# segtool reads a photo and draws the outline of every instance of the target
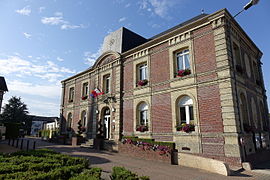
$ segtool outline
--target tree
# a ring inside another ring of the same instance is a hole
[[[8,104],[6,104],[3,108],[3,112],[1,115],[1,121],[5,123],[5,122],[14,123],[23,123],[27,119],[28,109],[27,110],[27,105],[22,102],[20,97],[13,96],[8,100]]]

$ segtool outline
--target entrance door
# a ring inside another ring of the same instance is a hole
[[[103,121],[104,125],[104,131],[103,129],[104,137],[105,139],[109,139],[110,137],[110,112],[109,108],[107,109],[105,109],[104,112],[104,123]]]

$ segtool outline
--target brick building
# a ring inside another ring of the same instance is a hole
[[[262,53],[225,8],[209,15],[203,14],[176,26],[151,38],[147,39],[124,28],[118,30],[105,37],[103,47],[103,53],[90,68],[74,76],[62,81],[61,124],[62,132],[69,133],[70,128],[76,132],[79,119],[86,128],[85,134],[89,138],[94,138],[100,135],[109,141],[113,141],[117,143],[121,136],[135,136],[154,139],[161,141],[174,141],[179,153],[189,153],[222,160],[230,164],[238,165],[255,157],[262,151],[269,148],[269,125],[267,101],[261,68],[261,60]]]

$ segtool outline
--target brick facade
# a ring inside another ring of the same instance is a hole
[[[261,70],[260,60],[262,53],[233,19],[228,11],[224,9],[210,15],[201,15],[188,23],[169,30],[150,39],[146,42],[134,48],[121,53],[110,51],[104,52],[97,60],[93,67],[75,76],[63,81],[62,100],[62,132],[66,132],[66,124],[68,113],[73,113],[73,124],[72,128],[76,131],[82,108],[88,110],[88,126],[87,132],[88,138],[94,138],[101,133],[106,125],[104,120],[105,116],[104,111],[108,107],[110,111],[109,130],[108,140],[118,141],[123,136],[137,136],[141,138],[151,138],[157,141],[174,141],[178,151],[221,160],[233,165],[241,165],[241,162],[251,159],[262,151],[269,149],[269,122],[265,91]],[[190,65],[188,69],[190,73],[179,75],[179,62],[176,55],[188,52],[188,60]],[[107,94],[94,98],[90,97],[90,92],[96,88],[104,91],[104,76],[109,74],[111,91]],[[146,76],[148,76],[146,84],[138,85],[141,71],[140,64],[147,64]],[[188,124],[193,124],[195,128],[190,132],[178,131],[183,119]],[[82,82],[89,82],[89,92],[87,100],[82,100]],[[236,52],[232,44],[238,44],[240,51],[241,67],[238,63]],[[75,88],[74,102],[69,102],[69,91],[71,87]],[[250,122],[250,127],[254,128],[251,133],[247,131],[245,122]],[[240,96],[246,98],[247,103],[245,108],[241,103]],[[254,141],[255,135],[262,146],[256,148]],[[137,128],[143,124],[149,128],[142,132]],[[119,152],[124,149],[130,153],[125,146],[119,146]],[[243,111],[246,107],[248,116],[243,116]],[[155,158],[155,154],[148,157]],[[144,109],[140,109],[142,104]]]

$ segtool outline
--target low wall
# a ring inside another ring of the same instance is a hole
[[[171,154],[169,153],[164,154],[160,155],[161,151],[157,150],[155,151],[151,149],[147,149],[142,145],[138,146],[131,144],[127,144],[119,143],[118,148],[118,152],[121,153],[129,155],[133,157],[136,157],[142,159],[152,160],[164,162],[171,164]]]
[[[179,153],[178,159],[179,165],[195,168],[202,169],[210,172],[217,173],[222,175],[229,176],[230,174],[230,170],[227,164],[221,161],[220,161],[213,159],[197,156],[189,154],[181,153]]]

